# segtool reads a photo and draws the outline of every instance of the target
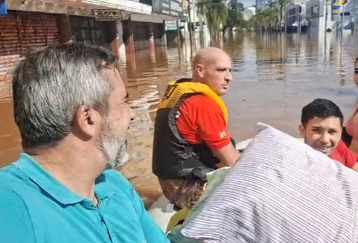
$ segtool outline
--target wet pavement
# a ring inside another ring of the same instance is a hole
[[[302,107],[317,97],[330,99],[340,106],[347,120],[350,114],[354,109],[357,99],[357,89],[353,81],[354,60],[358,55],[357,37],[347,33],[343,33],[343,38],[333,33],[327,33],[326,40],[306,34],[299,35],[295,34],[284,36],[278,34],[252,33],[235,33],[226,35],[219,40],[210,42],[207,38],[195,41],[191,51],[189,43],[184,43],[179,50],[175,45],[164,47],[156,47],[154,51],[146,50],[138,51],[132,56],[127,56],[127,63],[122,65],[121,73],[127,86],[131,103],[137,114],[137,119],[133,122],[129,142],[132,159],[124,168],[123,173],[131,178],[131,182],[143,198],[146,205],[150,205],[161,193],[156,179],[151,173],[152,121],[155,115],[155,109],[169,81],[183,77],[190,77],[191,68],[190,63],[192,53],[204,46],[213,45],[220,47],[227,51],[233,60],[233,67],[232,71],[233,79],[228,92],[224,99],[229,111],[229,131],[232,137],[237,141],[249,138],[254,134],[256,122],[265,122],[294,136],[298,136],[297,128],[299,124],[300,114]],[[20,150],[20,139],[12,117],[11,88],[9,83],[0,82],[0,167],[16,159]]]

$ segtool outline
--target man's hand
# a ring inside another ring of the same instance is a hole
[[[231,167],[235,164],[238,159],[240,155],[240,154],[232,144],[233,143],[229,143],[229,144],[222,148],[218,150],[213,151],[214,155],[222,162],[219,164],[225,164],[225,166],[227,166]]]

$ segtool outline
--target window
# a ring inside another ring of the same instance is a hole
[[[76,42],[81,42],[86,44],[95,45],[99,45],[104,47],[110,49],[110,44],[107,40],[107,29],[105,23],[109,23],[104,21],[97,21],[93,18],[87,17],[71,16],[70,19],[72,31],[73,41]]]

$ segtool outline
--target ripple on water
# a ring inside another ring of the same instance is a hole
[[[299,122],[301,109],[307,103],[318,97],[331,99],[341,107],[345,117],[349,116],[353,109],[356,102],[357,89],[353,82],[353,66],[358,50],[355,36],[344,39],[342,45],[336,39],[335,35],[328,35],[326,46],[315,37],[304,34],[300,36],[295,34],[284,37],[276,34],[256,33],[236,33],[227,35],[212,44],[220,46],[228,52],[232,59],[233,80],[227,94],[223,98],[228,108],[229,116],[229,130],[232,137],[238,141],[251,137],[254,133],[256,124],[260,121],[265,122],[293,135],[297,135],[297,126]],[[135,156],[127,166],[135,171],[139,175],[133,182],[142,197],[154,199],[160,192],[157,180],[151,173],[151,165],[152,127],[156,109],[169,81],[184,77],[191,77],[191,62],[190,45],[184,42],[180,49],[168,47],[156,47],[154,53],[147,50],[137,51],[134,56],[127,55],[127,62],[121,65],[121,74],[126,84],[129,95],[130,105],[138,115],[131,123],[131,150]],[[15,158],[19,147],[18,134],[11,113],[11,83],[0,82],[0,115],[2,119],[0,129],[0,146],[6,146],[6,150],[1,148],[0,164],[4,164],[10,158]],[[203,44],[195,40],[193,45],[195,50],[211,44],[208,37],[208,42]]]

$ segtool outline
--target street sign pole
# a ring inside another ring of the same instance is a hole
[[[340,9],[342,9],[341,14],[342,14],[341,19],[341,38],[343,38],[343,30],[344,20],[345,8],[344,4],[342,4],[342,8]]]

